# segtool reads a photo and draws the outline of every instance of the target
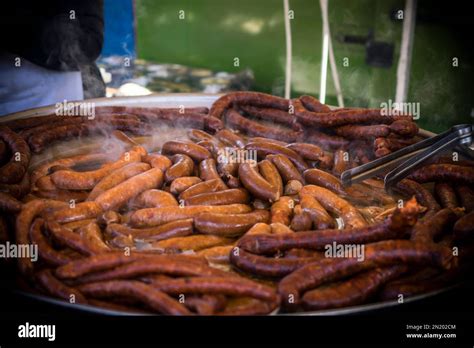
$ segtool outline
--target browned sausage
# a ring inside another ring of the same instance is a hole
[[[184,204],[189,206],[194,205],[217,205],[240,204],[245,204],[249,202],[249,195],[245,189],[229,189],[216,192],[206,193],[194,196],[184,200]]]
[[[166,170],[165,175],[165,183],[169,183],[177,178],[182,177],[193,176],[194,166],[193,160],[189,156],[182,154],[178,154],[171,157],[172,158],[173,165]]]
[[[328,211],[341,217],[344,222],[344,228],[361,227],[365,226],[368,224],[357,209],[347,201],[341,198],[332,192],[324,188],[313,185],[306,185],[300,192],[300,194],[308,194],[314,197]]]
[[[12,156],[8,163],[0,167],[0,183],[5,184],[14,184],[20,182],[27,171],[31,155],[29,146],[21,137],[6,126],[0,126],[0,140],[3,140],[8,146]]]
[[[163,179],[163,172],[157,168],[152,168],[152,169],[132,177],[126,180],[114,187],[100,194],[94,201],[105,211],[109,210],[113,210],[121,207],[128,201],[142,192],[151,189],[161,186]]]
[[[194,176],[190,176],[188,177],[181,177],[174,180],[172,182],[170,186],[170,192],[176,195],[180,194],[190,187],[202,182],[202,180],[198,177]]]
[[[162,240],[170,238],[187,236],[193,233],[193,219],[185,219],[171,222],[156,227],[137,229],[131,228],[121,224],[113,223],[108,225],[106,229],[107,234],[113,237],[119,235],[130,235],[134,238],[138,239],[155,240]]]
[[[191,315],[191,312],[183,305],[178,302],[178,301],[146,284],[136,281],[106,281],[82,285],[80,289],[85,295],[93,297],[124,297],[133,299],[140,302],[161,314],[174,315]]]
[[[140,209],[134,212],[130,217],[130,222],[133,226],[140,227],[157,226],[168,222],[196,217],[198,214],[207,212],[211,213],[234,214],[240,214],[249,212],[251,209],[248,205],[240,204],[230,204],[232,205],[209,206],[186,206],[179,208],[173,207],[151,208]]]
[[[44,269],[36,274],[35,278],[41,286],[44,289],[50,294],[56,297],[62,298],[68,302],[73,303],[78,303],[85,304],[88,302],[80,291],[74,288],[69,287],[63,283],[55,277],[50,269]],[[71,302],[73,298],[74,302]]]
[[[282,178],[285,183],[291,180],[295,180],[300,182],[304,185],[304,179],[295,166],[286,156],[277,154],[278,155],[268,155],[267,157],[276,167]]]
[[[180,194],[179,197],[181,200],[185,200],[197,195],[205,193],[216,192],[228,189],[228,188],[221,179],[213,179],[215,180],[210,180],[199,183],[192,186],[187,189]]]
[[[431,164],[418,169],[410,174],[408,178],[421,183],[429,182],[434,181],[447,181],[455,183],[463,183],[469,185],[474,185],[474,167],[470,167],[451,164]]]
[[[258,163],[258,167],[259,171],[264,179],[270,183],[273,187],[277,188],[278,191],[280,196],[283,194],[283,181],[281,176],[278,170],[272,162],[268,160],[263,160]]]
[[[103,210],[99,204],[95,202],[83,202],[77,204],[71,208],[66,208],[56,211],[51,214],[51,220],[62,224],[65,223],[81,220],[97,217]]]
[[[118,161],[110,164],[106,164],[102,167],[96,170],[91,171],[79,172],[71,170],[63,170],[57,171],[51,174],[51,179],[56,186],[61,189],[84,190],[93,189],[94,187],[100,180],[114,171],[127,165],[133,162],[140,162],[142,157],[147,151],[141,147],[134,147],[129,151],[124,153]]]
[[[20,211],[22,207],[22,203],[10,195],[6,193],[0,192],[0,211],[8,213],[17,213]]]
[[[268,155],[272,155],[280,154],[286,156],[296,166],[299,171],[303,171],[308,169],[308,165],[300,155],[291,149],[273,143],[267,142],[254,142],[252,143],[248,143],[245,148],[248,150],[252,150],[257,151],[257,155],[263,158]]]
[[[311,217],[314,225],[318,230],[323,229],[334,228],[336,225],[333,219],[321,205],[312,195],[306,194],[300,192],[300,203],[302,211],[308,213]]]
[[[252,225],[262,222],[267,224],[269,221],[269,213],[265,210],[257,210],[250,213],[238,214],[201,213],[194,218],[194,225],[197,230],[202,233],[230,237],[241,235],[248,231]]]
[[[200,162],[199,167],[200,178],[204,181],[215,179],[220,179],[220,176],[217,170],[216,165],[216,161],[212,158],[207,158],[209,159],[205,159]]]
[[[194,160],[199,162],[211,157],[211,153],[205,148],[201,146],[191,142],[173,141],[169,141],[164,143],[162,147],[162,153],[170,155],[181,154],[188,156]]]
[[[270,218],[271,223],[281,223],[287,226],[291,225],[290,224],[293,213],[293,209],[295,204],[294,200],[290,197],[286,196],[282,196],[278,201],[272,204],[271,209],[271,220]]]
[[[177,207],[178,203],[173,195],[168,192],[160,190],[155,189],[151,189],[143,192],[136,197],[133,201],[133,205],[142,208],[155,208],[171,206]]]
[[[247,163],[242,163],[239,167],[239,178],[242,183],[246,189],[256,197],[261,199],[273,201],[273,202],[278,200],[280,195],[278,188],[272,185],[260,175],[255,164]]]

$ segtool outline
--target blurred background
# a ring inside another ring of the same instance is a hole
[[[107,84],[107,95],[141,95],[156,92],[191,92],[222,93],[233,90],[254,90],[284,96],[285,86],[286,46],[283,0],[245,0],[233,1],[211,0],[104,0],[105,29],[104,46],[98,63]],[[452,1],[414,0],[415,14],[413,19],[411,54],[405,102],[420,104],[420,123],[423,128],[438,132],[458,123],[471,123],[474,116],[473,87],[474,68],[472,30],[473,17],[469,9],[469,2]],[[397,68],[400,56],[406,0],[329,0],[327,11],[335,62],[340,83],[340,91],[344,106],[377,107],[396,98]],[[308,94],[320,97],[323,32],[323,17],[320,2],[316,0],[289,0],[289,7],[293,15],[290,20],[292,44],[291,96]],[[325,103],[338,106],[336,87],[328,64]]]

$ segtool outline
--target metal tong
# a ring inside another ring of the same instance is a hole
[[[440,152],[448,149],[456,147],[459,151],[472,157],[474,152],[468,147],[473,141],[473,129],[474,125],[467,124],[455,125],[447,131],[435,136],[406,147],[381,158],[357,167],[344,171],[341,175],[341,181],[344,186],[348,186],[383,173],[390,170],[384,177],[384,186],[386,191],[390,192],[393,186],[399,181],[408,176],[410,172],[420,167],[423,162]]]

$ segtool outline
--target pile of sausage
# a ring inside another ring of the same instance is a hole
[[[39,246],[39,261],[33,262],[27,258],[18,258],[18,268],[31,288],[70,302],[129,312],[152,312],[174,315],[235,315],[268,314],[278,310],[288,312],[345,307],[373,301],[410,296],[443,287],[457,279],[469,267],[474,231],[474,165],[468,161],[455,162],[442,158],[418,170],[398,184],[399,197],[385,194],[381,180],[372,179],[345,189],[337,177],[345,168],[362,163],[383,153],[368,145],[378,139],[415,139],[418,129],[411,119],[382,116],[375,110],[356,109],[333,112],[312,97],[289,100],[254,92],[236,92],[221,97],[211,108],[190,110],[116,107],[98,108],[96,120],[44,117],[13,121],[0,129],[0,137],[5,144],[0,191],[0,211],[10,213],[1,215],[0,239]],[[54,141],[99,134],[107,125],[107,136],[113,135],[126,149],[119,155],[98,152],[55,159],[29,169],[29,148],[38,153]],[[188,129],[186,137],[165,142],[158,152],[153,152],[133,135],[153,134],[162,123]],[[361,257],[333,251],[338,247],[350,252],[352,246],[362,249]],[[26,177],[28,183],[22,192],[11,189]],[[8,236],[9,227],[15,234]]]

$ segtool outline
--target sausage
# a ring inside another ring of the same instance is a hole
[[[441,209],[439,205],[433,196],[430,191],[429,191],[424,187],[418,183],[412,180],[406,179],[402,179],[395,185],[396,189],[407,195],[414,195],[419,203],[427,208],[428,210],[427,214],[431,214]]]
[[[332,170],[335,175],[341,175],[344,171],[349,169],[350,162],[348,156],[347,152],[341,149],[337,150],[334,154],[334,164]]]
[[[250,136],[255,136],[281,140],[285,142],[292,142],[296,141],[299,136],[299,132],[293,130],[282,128],[273,127],[268,125],[264,125],[258,122],[248,119],[244,117],[237,111],[233,109],[229,109],[226,113],[226,123],[229,128],[235,129],[244,133]]]
[[[280,223],[272,223],[270,224],[271,228],[271,234],[276,235],[287,234],[291,234],[295,233],[294,231],[290,229],[287,225]]]
[[[127,165],[133,162],[140,162],[142,157],[146,152],[144,148],[140,147],[134,147],[129,151],[124,153],[118,161],[110,164],[106,164],[102,167],[96,170],[91,171],[79,172],[71,170],[63,170],[57,171],[51,174],[51,180],[59,189],[86,190],[93,189],[100,180],[114,171]]]
[[[397,120],[392,123],[389,125],[390,131],[404,137],[412,137],[418,134],[419,129],[416,123],[411,120],[405,120],[401,119],[403,120]]]
[[[169,183],[180,177],[193,176],[194,166],[193,160],[189,156],[182,154],[179,154],[172,156],[173,165],[165,171],[165,182]]]
[[[267,234],[271,234],[272,232],[271,227],[269,224],[263,223],[258,223],[254,225],[243,235],[246,236],[254,235]]]
[[[220,176],[217,170],[216,165],[216,161],[212,158],[207,158],[209,159],[202,160],[199,165],[199,168],[200,178],[204,181],[215,179],[220,179]]]
[[[277,168],[271,161],[267,160],[263,160],[258,163],[258,168],[261,175],[265,180],[269,182],[272,186],[276,188],[280,196],[283,194],[283,182],[279,172]]]
[[[87,219],[70,222],[62,225],[63,227],[74,231],[91,223],[93,223],[97,221],[99,219],[92,218],[94,219]]]
[[[150,169],[150,165],[146,163],[142,163],[138,162],[129,164],[112,172],[100,180],[90,193],[87,200],[92,201],[96,199],[99,195],[108,190],[130,178],[137,175],[142,173]]]
[[[329,134],[319,131],[314,130],[310,130],[305,132],[304,138],[306,142],[318,145],[321,148],[328,151],[343,148],[347,148],[350,141],[342,137],[335,135]]]
[[[30,237],[32,244],[37,245],[40,258],[48,264],[54,266],[60,266],[68,263],[73,260],[70,256],[60,251],[55,250],[49,243],[47,239],[44,235],[42,230],[44,225],[44,219],[38,218],[34,220],[31,226],[30,233]]]
[[[51,214],[51,220],[57,222],[61,224],[65,223],[97,217],[103,210],[99,204],[95,202],[83,202],[77,204],[72,208],[66,208],[56,211]]]
[[[97,297],[123,297],[130,298],[139,302],[159,313],[167,315],[191,315],[191,312],[183,305],[178,302],[178,301],[146,284],[136,281],[108,281],[82,285],[80,289],[86,296]]]
[[[192,186],[181,193],[179,197],[182,201],[198,195],[205,193],[216,192],[228,189],[228,188],[221,179],[214,179],[212,180],[205,181]]]
[[[294,205],[295,204],[294,200],[290,197],[286,196],[282,196],[279,200],[272,204],[270,211],[271,215],[270,222],[273,223],[280,223],[289,226],[292,218]]]
[[[303,172],[305,183],[323,187],[335,193],[343,196],[347,195],[346,191],[342,185],[339,179],[331,174],[321,170],[315,168],[307,170]]]
[[[265,108],[248,105],[239,105],[239,109],[243,111],[248,115],[255,118],[287,126],[297,131],[301,129],[300,125],[296,121],[293,115],[287,111],[271,108]]]
[[[32,171],[31,178],[31,182],[33,186],[38,179],[47,175],[51,173],[51,169],[55,167],[73,168],[84,166],[89,166],[95,164],[102,164],[106,162],[109,158],[111,154],[103,153],[95,153],[91,154],[79,155],[60,159],[50,162],[41,165]]]
[[[89,192],[85,191],[76,191],[56,189],[57,190],[48,190],[44,191],[42,190],[34,191],[34,193],[37,197],[42,198],[60,201],[70,203],[73,201],[77,203],[86,201],[87,197],[89,196]]]
[[[268,155],[267,158],[269,160],[275,165],[282,178],[285,183],[291,180],[295,180],[300,182],[304,185],[304,179],[295,166],[286,156],[277,154],[278,155]]]
[[[226,245],[224,246],[217,246],[201,250],[196,253],[199,256],[203,257],[210,263],[224,264],[228,264],[229,262],[229,255],[233,247],[232,245]]]
[[[208,133],[205,131],[198,129],[191,129],[187,131],[188,138],[193,141],[196,142],[207,140],[213,142],[219,142],[219,140],[212,135]]]
[[[0,167],[0,183],[5,184],[14,184],[19,182],[23,177],[27,171],[31,155],[29,146],[21,137],[6,126],[0,126],[0,140],[3,140],[8,146],[12,155],[8,163]]]
[[[331,154],[326,152],[320,147],[314,144],[304,143],[292,143],[285,146],[297,153],[305,159],[311,161],[315,161],[325,168],[331,168],[333,163],[333,159]]]
[[[456,221],[462,210],[458,208],[453,209],[449,208],[444,209],[440,210],[434,214],[428,219],[423,219],[416,224],[413,228],[411,235],[411,240],[417,242],[422,242],[426,244],[433,243],[435,239],[439,238],[446,228],[451,228],[455,221]]]
[[[89,242],[78,233],[76,233],[71,230],[64,227],[53,221],[49,220],[47,222],[47,228],[51,233],[54,239],[61,243],[78,252],[85,255],[91,255],[103,252],[102,245],[98,247],[97,238],[91,238],[91,233],[88,234]]]
[[[331,110],[328,106],[322,103],[317,99],[311,96],[307,95],[303,95],[298,98],[299,100],[306,109],[313,112],[330,112]]]
[[[295,205],[294,210],[294,215],[290,225],[291,229],[295,231],[301,231],[310,230],[312,226],[312,219],[310,215],[302,210],[301,205],[297,204],[299,205]]]
[[[453,236],[454,240],[458,241],[459,240],[467,240],[473,237],[474,235],[474,213],[472,210],[471,212],[465,215],[458,220],[454,225],[453,232]]]
[[[18,184],[0,184],[0,192],[5,192],[18,199],[22,198],[30,192],[30,184],[29,175],[30,174],[26,173]]]
[[[314,197],[308,194],[300,193],[300,203],[302,211],[307,213],[311,216],[313,224],[318,230],[332,228],[334,228],[336,225],[333,219],[321,205]]]
[[[300,194],[308,194],[312,196],[328,211],[341,217],[344,222],[345,228],[363,227],[367,225],[367,223],[363,217],[357,209],[347,201],[339,197],[331,191],[321,187],[313,185],[306,185],[300,192]]]
[[[148,163],[152,168],[156,168],[160,169],[164,172],[166,172],[172,165],[173,164],[171,160],[167,157],[163,155],[157,154],[148,154],[142,157],[143,162]]]
[[[140,229],[135,229],[116,223],[109,224],[106,228],[106,233],[113,237],[119,235],[129,235],[136,239],[155,240],[162,240],[177,237],[181,237],[191,235],[193,232],[193,219],[186,219],[174,221],[155,227]]]
[[[218,118],[222,118],[226,110],[227,110],[235,104],[239,105],[251,105],[263,107],[275,108],[281,110],[289,111],[289,100],[282,98],[258,92],[232,92],[224,95],[214,102],[209,112],[209,115]]]
[[[80,227],[77,231],[81,237],[84,243],[91,252],[91,254],[98,254],[111,251],[111,249],[105,243],[102,236],[102,232],[99,226],[95,221],[84,226]]]
[[[241,204],[245,204],[249,202],[249,196],[246,190],[242,189],[229,189],[216,192],[206,193],[194,196],[184,200],[184,204],[188,206],[197,205],[218,205]]]
[[[257,166],[250,163],[241,163],[238,170],[239,174],[239,178],[245,188],[252,194],[256,197],[264,200],[277,201],[280,195],[278,188],[272,185],[266,180],[261,176],[257,169]]]
[[[269,221],[269,213],[265,210],[257,210],[250,213],[238,214],[201,213],[194,218],[194,225],[197,230],[202,233],[228,237],[232,237],[241,235],[248,231],[252,225],[262,222],[267,224]]]
[[[388,282],[406,271],[406,266],[395,266],[379,268],[359,274],[344,282],[332,284],[306,292],[302,298],[302,305],[305,310],[319,310],[331,308],[337,308],[357,305],[365,302],[372,297]]]
[[[196,217],[199,213],[203,213],[207,212],[227,214],[240,214],[250,212],[251,208],[247,205],[241,204],[230,204],[232,205],[209,206],[186,206],[179,208],[173,207],[151,208],[140,209],[134,212],[130,217],[130,225],[138,227],[146,227],[157,226],[168,222]]]
[[[215,137],[225,144],[225,145],[239,148],[243,148],[245,145],[245,141],[237,134],[231,130],[227,129],[222,129],[215,133]]]
[[[417,217],[421,207],[414,201],[410,201],[404,208],[396,209],[393,214],[382,222],[368,226],[342,230],[334,229],[330,229],[315,231],[306,231],[288,235],[261,235],[241,238],[238,244],[241,248],[255,254],[271,254],[296,248],[312,249],[317,250],[323,249],[328,245],[332,243],[343,244],[360,244],[371,243],[383,240],[394,239],[400,239],[406,237],[409,232],[411,227],[415,225]]]
[[[178,195],[185,191],[187,189],[203,181],[198,177],[194,176],[190,176],[188,177],[181,177],[176,179],[171,182],[170,188],[170,192],[176,195]]]
[[[162,154],[172,155],[181,154],[188,156],[194,160],[199,162],[211,157],[211,153],[205,148],[201,146],[191,142],[173,141],[169,141],[164,143],[162,147]]]
[[[227,296],[236,296],[250,297],[271,302],[276,302],[278,298],[275,290],[270,287],[245,278],[215,277],[185,277],[187,278],[172,279],[151,283],[154,288],[171,295],[190,294],[223,294]]]
[[[363,109],[345,110],[325,112],[312,112],[305,109],[299,100],[295,100],[293,104],[295,109],[295,116],[302,125],[316,127],[325,127],[329,128],[349,124],[361,124],[365,123],[378,124],[389,124],[398,118],[397,117],[389,116],[383,114],[381,109]]]
[[[275,155],[280,154],[286,156],[296,167],[299,171],[303,171],[308,169],[308,165],[301,156],[294,151],[289,148],[272,143],[268,142],[255,142],[251,143],[248,143],[245,148],[247,150],[252,150],[257,151],[257,155],[262,158],[268,155]]]
[[[55,277],[50,269],[44,269],[36,274],[35,277],[41,287],[50,294],[56,297],[66,300],[67,302],[74,303],[86,304],[87,301],[82,293],[78,290],[74,288],[69,287]],[[71,302],[72,298],[74,299],[74,302]]]
[[[247,139],[248,141],[246,142],[261,142],[274,144],[285,147],[289,144],[288,143],[280,140],[267,138],[263,137],[251,137]]]
[[[384,137],[388,136],[390,132],[390,127],[386,125],[380,124],[382,125],[356,125],[350,124],[352,125],[345,125],[337,127],[334,130],[336,134],[347,139],[353,139],[357,140],[369,138]]]
[[[189,251],[197,252],[198,251],[215,247],[220,246],[228,245],[233,241],[230,239],[225,237],[213,235],[189,235],[191,236],[177,237],[171,238],[153,243],[151,248],[168,253],[179,253]]]
[[[279,278],[291,273],[303,266],[321,259],[320,257],[298,258],[291,259],[279,258],[269,258],[262,256],[252,254],[237,247],[230,253],[230,260],[232,264],[240,270],[253,275],[275,278]]]
[[[345,258],[337,259],[329,258],[316,262],[305,265],[282,279],[279,284],[278,291],[282,299],[282,304],[289,309],[293,308],[300,303],[300,294],[308,290],[313,289],[323,284],[341,279],[356,273],[376,267],[397,265],[401,263],[406,264],[422,265],[438,267],[448,269],[451,265],[452,257],[452,252],[448,249],[420,244],[409,241],[401,240],[390,240],[365,245],[364,261],[358,261],[357,258]]]
[[[94,255],[76,260],[75,260],[55,269],[55,275],[61,279],[73,279],[89,274],[108,270],[129,263],[146,256],[147,255],[134,254],[126,254],[123,252],[110,252],[110,253]]]
[[[291,180],[287,182],[284,188],[284,194],[289,196],[296,195],[300,192],[303,187],[303,185],[300,181],[296,180]]]
[[[23,208],[16,218],[15,229],[15,240],[18,245],[25,245],[30,244],[29,231],[34,218],[49,208],[60,208],[66,205],[62,202],[52,201],[40,199],[36,199],[24,204]],[[18,265],[19,269],[22,274],[30,274],[34,268],[30,258],[18,258]]]
[[[228,273],[197,262],[186,259],[181,255],[156,255],[147,257],[122,265],[110,270],[89,274],[76,280],[81,283],[89,283],[103,281],[135,278],[146,275],[161,274],[179,276],[220,276]]]
[[[36,181],[36,187],[38,190],[45,191],[51,191],[58,190],[58,189],[54,183],[52,181],[51,176],[47,175],[49,176],[44,176],[40,178]],[[64,170],[69,170],[67,169],[61,169]]]
[[[470,186],[464,185],[454,185],[455,189],[461,203],[461,206],[465,208],[466,212],[470,212],[474,210],[474,190],[469,187]]]
[[[474,185],[474,167],[469,167],[451,164],[431,164],[422,167],[416,170],[409,175],[408,178],[421,183],[436,181],[447,181],[455,183],[463,183],[469,185]]]
[[[94,201],[105,211],[119,208],[132,198],[144,191],[161,186],[163,179],[163,172],[157,168],[152,168],[152,169],[132,177],[126,180],[114,187],[100,194]]]
[[[15,198],[11,196],[12,195],[6,193],[0,192],[0,211],[8,213],[18,213],[22,208],[22,203]]]
[[[133,201],[133,205],[143,208],[150,208],[171,207],[178,207],[178,203],[173,195],[168,192],[156,189],[151,189],[143,192],[136,197]]]

